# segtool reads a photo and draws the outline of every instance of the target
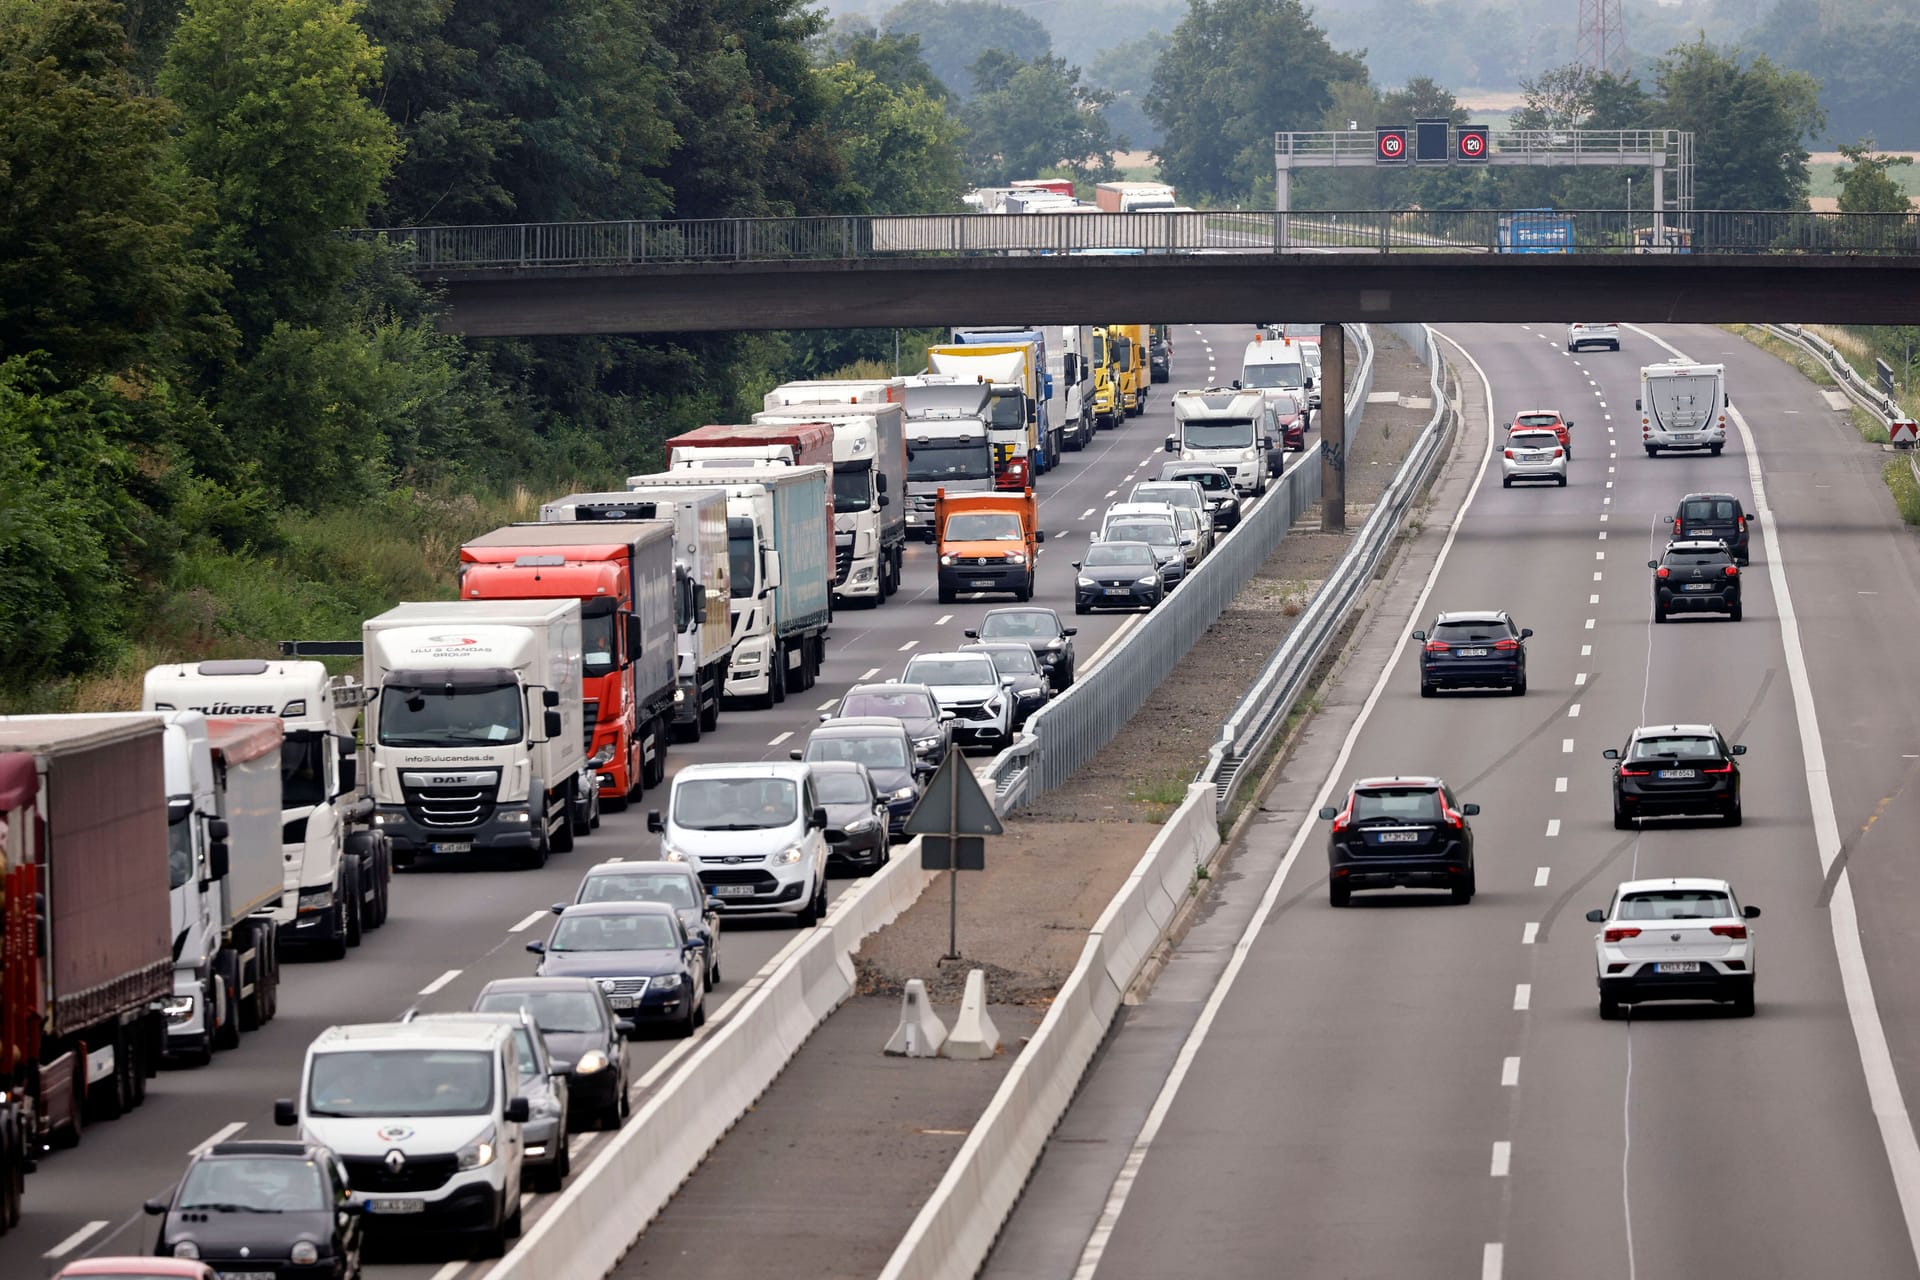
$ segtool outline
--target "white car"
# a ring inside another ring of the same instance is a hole
[[[1503,487],[1511,488],[1517,480],[1552,480],[1562,487],[1567,484],[1568,459],[1556,433],[1550,430],[1524,429],[1511,432],[1505,444],[1501,461]]]
[[[914,654],[901,677],[901,683],[925,685],[932,693],[942,713],[951,713],[955,744],[962,746],[975,745],[1001,750],[1012,742],[1016,696],[1010,686],[1015,677],[1001,675],[988,655],[977,651]]]
[[[1608,909],[1587,912],[1588,921],[1604,926],[1595,938],[1600,1017],[1619,1018],[1621,1005],[1670,1000],[1690,1000],[1732,1003],[1736,1016],[1751,1016],[1755,1010],[1754,932],[1748,922],[1761,916],[1758,906],[1741,906],[1727,880],[1677,877],[1620,883]]]
[[[1620,334],[1618,324],[1610,322],[1574,322],[1568,324],[1566,348],[1569,352],[1578,351],[1588,346],[1603,346],[1615,352],[1620,351]]]

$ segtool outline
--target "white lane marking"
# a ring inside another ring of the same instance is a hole
[[[862,681],[870,680],[881,672],[881,667],[873,667],[864,672],[861,677]]]
[[[1116,496],[1117,492],[1117,489],[1108,491],[1104,496],[1110,499]]]
[[[1609,457],[1612,458],[1617,458],[1617,453],[1613,452],[1610,452]]]
[[[1534,883],[1534,887],[1546,887],[1550,881],[1551,868],[1547,866],[1537,867]]]
[[[1079,518],[1083,520],[1091,516],[1095,510],[1094,508],[1089,508],[1082,512]]]
[[[509,929],[508,933],[517,933],[527,930],[548,916],[551,912],[547,910],[538,910],[532,912]]]
[[[421,996],[430,996],[442,989],[459,976],[462,970],[457,968],[449,969],[420,989],[417,994]]]
[[[1502,1280],[1504,1255],[1504,1245],[1498,1242],[1489,1242],[1484,1245],[1481,1275],[1481,1280]]]
[[[1560,832],[1561,821],[1557,818],[1548,820],[1546,825],[1545,836],[1549,838],[1557,837]]]
[[[955,616],[949,613],[939,616],[935,621],[934,625],[945,625]]]
[[[1587,680],[1587,672],[1576,673],[1575,682],[1576,687],[1584,686]]]
[[[1526,983],[1516,984],[1512,1006],[1515,1011],[1526,1011],[1530,1008],[1531,985]]]
[[[1490,1177],[1508,1177],[1511,1157],[1511,1143],[1506,1140],[1493,1142],[1490,1167]]]
[[[1517,1087],[1521,1059],[1517,1056],[1508,1056],[1503,1059],[1501,1078],[1501,1086],[1506,1087]]]
[[[840,698],[831,698],[819,705],[816,709],[819,711],[831,711],[838,703]]]
[[[1598,533],[1598,540],[1603,541],[1607,540],[1608,534],[1605,530]]]
[[[1060,530],[1053,535],[1056,539],[1062,539],[1070,536],[1070,530]]]
[[[916,647],[918,643],[918,639],[910,639],[899,647],[898,652],[906,652],[911,650]]]
[[[1610,422],[1611,418],[1610,414],[1602,415],[1606,420]],[[1609,426],[1610,433],[1613,429]]]
[[[1590,618],[1585,620],[1584,629],[1594,629],[1595,625],[1595,620]]]
[[[1568,788],[1569,779],[1564,776],[1556,777],[1554,789],[1556,793],[1563,793],[1567,792]]]
[[[1591,656],[1592,650],[1592,646],[1589,644],[1581,646],[1581,656]]]
[[[1603,505],[1610,505],[1611,501],[1611,496],[1607,496],[1603,498]]]
[[[1253,947],[1279,901],[1286,877],[1315,830],[1314,824],[1302,823],[1269,882],[1259,904],[1202,1009],[1111,1186],[1105,1206],[1081,1254],[1074,1280],[1092,1280],[1150,1149]],[[1460,351],[1478,373],[1486,396],[1490,425],[1479,466],[1461,508],[1454,519],[1410,614],[1420,617],[1487,473],[1493,450],[1493,424],[1498,422],[1490,380],[1478,362],[1453,338],[1435,334]],[[1326,805],[1347,767],[1357,741],[1396,670],[1396,664],[1387,663],[1378,676],[1322,784],[1313,810]]]
[[[1593,580],[1597,582],[1603,580],[1603,571],[1596,570],[1593,576]]]
[[[1576,703],[1570,705],[1568,712],[1568,718],[1579,718],[1582,704]]]
[[[1616,472],[1616,468],[1613,466],[1609,466],[1608,471],[1609,474],[1613,474]]]
[[[455,1260],[444,1264],[432,1274],[431,1280],[451,1280],[465,1270],[469,1264],[467,1260]]]
[[[247,1122],[237,1121],[223,1127],[194,1147],[190,1149],[189,1155],[198,1154],[226,1140],[246,1127]]]
[[[1609,521],[1610,517],[1608,513],[1603,512],[1599,518],[1604,523]]]
[[[1591,594],[1589,601],[1590,605],[1596,605],[1600,602],[1600,598],[1598,594]]]
[[[1606,557],[1606,553],[1603,551],[1596,551],[1595,556],[1595,561],[1604,561]]]
[[[67,1255],[109,1224],[107,1220],[94,1220],[88,1222],[45,1252],[44,1257],[57,1260]]]
[[[768,741],[767,745],[770,747],[778,746],[793,736],[793,731],[784,731]]]
[[[1527,922],[1523,929],[1522,945],[1535,945],[1539,928],[1538,922]]]
[[[1563,740],[1562,749],[1564,753],[1572,753],[1574,749],[1575,740],[1571,738],[1567,738]]]

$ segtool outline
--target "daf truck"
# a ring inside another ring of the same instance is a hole
[[[375,819],[373,801],[360,790],[364,775],[356,733],[367,691],[350,677],[332,677],[323,662],[296,658],[291,660],[229,659],[157,666],[146,672],[142,704],[147,711],[194,710],[212,717],[278,717],[284,730],[280,754],[280,840],[283,894],[276,916],[278,949],[302,948],[325,957],[339,958],[387,919],[394,863],[391,844]],[[331,655],[358,653],[358,642],[312,646]],[[299,642],[287,642],[282,650],[298,650]]]
[[[542,505],[542,522],[649,520],[670,523],[673,531],[676,631],[675,683],[671,721],[673,733],[684,741],[695,741],[718,726],[725,680],[733,646],[731,638],[727,501],[721,490],[677,487],[657,490],[576,494]],[[651,787],[663,778],[662,774],[642,779]]]
[[[1727,442],[1727,410],[1730,406],[1724,365],[1674,361],[1642,367],[1640,396],[1635,405],[1641,416],[1643,445],[1649,458],[1664,450],[1704,450],[1717,457]]]
[[[370,718],[371,788],[379,819],[402,866],[425,854],[469,856],[480,850],[507,850],[525,868],[543,867],[550,852],[567,852],[597,821],[598,791],[587,763],[583,679],[584,659],[580,601],[569,599],[404,602],[363,624],[364,680],[374,699]]]
[[[984,384],[947,375],[917,375],[906,380],[905,399],[908,451],[905,496],[907,537],[931,542],[934,537],[933,509],[936,491],[943,487],[954,493],[992,491],[995,487],[995,464],[989,432],[990,413],[988,389]]]
[[[929,373],[949,375],[959,379],[977,381],[988,388],[989,432],[993,442],[996,472],[1004,485],[1016,458],[1027,480],[1046,471],[1037,413],[1029,404],[1032,384],[1030,373],[1031,350],[1025,347],[993,347],[936,346],[929,350]]]
[[[629,488],[640,493],[668,486],[717,488],[727,499],[733,649],[725,689],[727,698],[769,708],[793,690],[812,688],[823,662],[831,608],[833,562],[829,472],[824,467],[800,467],[763,469],[675,471],[628,477]]]
[[[877,607],[897,591],[904,562],[906,512],[901,493],[907,466],[904,405],[898,402],[856,403],[802,403],[753,415],[756,424],[800,427],[825,420],[833,430],[833,484],[836,599],[863,601]]]
[[[1165,439],[1166,452],[1177,454],[1181,462],[1217,466],[1228,472],[1235,489],[1243,495],[1264,495],[1269,468],[1268,453],[1273,447],[1272,433],[1273,407],[1261,391],[1235,388],[1212,388],[1178,392],[1173,399],[1175,431]]]
[[[1028,353],[1023,373],[1023,386],[1028,399],[1028,410],[1040,448],[1039,470],[1044,472],[1058,465],[1063,449],[1063,426],[1052,416],[1051,401],[1054,393],[1053,378],[1049,368],[1045,329],[1037,327],[1019,326],[1015,327],[958,328],[952,331],[955,343],[997,351],[1009,347],[1024,347]]]
[[[687,608],[685,574],[676,574],[673,522],[606,522],[590,528],[552,522],[518,523],[495,530],[461,547],[460,594],[462,601],[575,599],[580,602],[584,738],[602,809],[617,811],[665,779],[669,732],[675,707],[678,626]]]

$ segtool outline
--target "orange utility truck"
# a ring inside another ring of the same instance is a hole
[[[1046,538],[1038,523],[1038,502],[1031,488],[1019,494],[964,493],[951,495],[943,488],[936,492],[934,519],[939,557],[938,588],[940,603],[952,603],[961,592],[1008,592],[1023,602],[1033,595],[1038,545]]]

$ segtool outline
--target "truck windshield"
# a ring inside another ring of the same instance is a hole
[[[753,596],[757,575],[756,544],[752,522],[744,518],[728,517],[729,570],[731,577],[730,595],[734,600]]]
[[[797,786],[790,779],[767,777],[701,778],[683,780],[673,789],[673,823],[680,828],[713,831],[743,831],[789,827],[797,818]]]
[[[1251,447],[1253,441],[1253,419],[1221,419],[1183,422],[1181,427],[1185,448],[1197,450]]]
[[[314,731],[288,731],[284,739],[281,756],[282,788],[282,808],[289,809],[318,806],[327,800],[324,755],[330,744],[327,735]]]
[[[1022,541],[1022,529],[1018,516],[1008,513],[989,512],[985,513],[959,513],[948,519],[945,528],[945,539],[957,542],[990,541]]]
[[[937,482],[941,481],[990,478],[992,471],[991,456],[986,436],[978,435],[959,438],[942,439],[923,437],[916,440],[907,467],[907,480],[915,482]]]
[[[872,506],[871,483],[872,466],[870,462],[835,462],[834,467],[833,488],[834,508],[836,513],[861,512],[868,510]]]
[[[193,870],[192,826],[191,819],[193,803],[191,796],[169,797],[168,808],[169,871],[170,889],[178,889],[186,883]]]
[[[616,632],[616,602],[608,597],[582,602],[582,629],[583,673],[588,678],[602,677],[614,671],[618,664]]]
[[[1697,429],[1710,424],[1717,407],[1716,394],[1718,379],[1711,375],[1685,375],[1649,379],[1647,386],[1649,407],[1654,417],[1664,428],[1684,430]]]
[[[520,692],[516,684],[438,686],[430,688],[388,683],[380,694],[379,740],[382,745],[396,747],[455,747],[478,746],[520,741],[524,733]]]
[[[995,428],[1020,428],[1026,425],[1024,394],[1015,392],[992,395],[988,405],[991,426]]]
[[[1300,387],[1304,382],[1304,369],[1302,364],[1297,362],[1264,362],[1243,366],[1242,386],[1253,389]]]
[[[1093,362],[1096,367],[1107,364],[1108,359],[1108,341],[1105,333],[1096,333],[1093,338]]]
[[[312,1057],[308,1090],[308,1113],[315,1117],[346,1118],[480,1115],[492,1111],[495,1061],[491,1053],[475,1050],[380,1049],[321,1053]]]

